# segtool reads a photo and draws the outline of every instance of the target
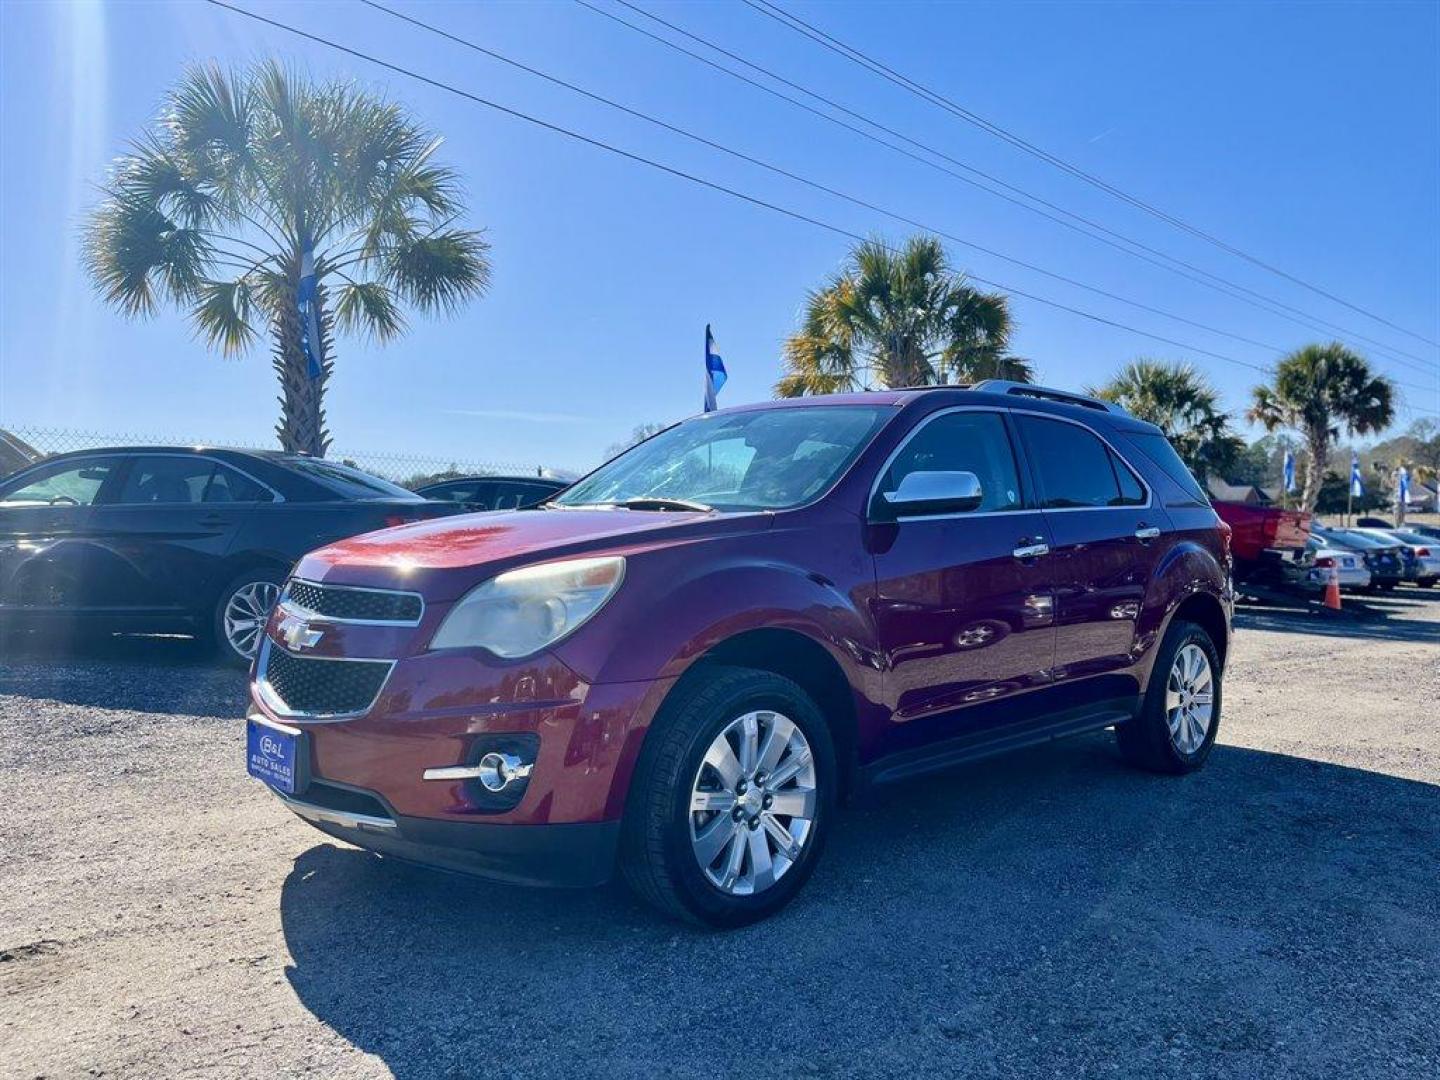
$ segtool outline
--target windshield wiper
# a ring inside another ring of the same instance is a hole
[[[657,510],[662,511],[671,510],[690,511],[707,513],[713,511],[713,507],[696,501],[658,497],[643,497],[619,501],[612,504],[626,509],[639,510]]]

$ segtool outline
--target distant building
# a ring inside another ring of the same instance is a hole
[[[1207,482],[1207,487],[1212,498],[1218,501],[1241,503],[1266,506],[1271,505],[1277,501],[1278,490],[1266,490],[1254,485],[1241,485],[1231,484],[1216,478],[1209,478]]]

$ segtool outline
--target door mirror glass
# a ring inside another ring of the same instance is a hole
[[[882,503],[895,518],[974,511],[981,505],[984,497],[981,483],[975,473],[967,471],[911,471],[904,476],[894,491],[882,493]]]

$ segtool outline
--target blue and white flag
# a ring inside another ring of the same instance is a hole
[[[1362,482],[1360,465],[1358,457],[1358,453],[1352,452],[1352,464],[1350,476],[1350,494],[1354,497],[1360,497],[1364,495],[1364,487]]]
[[[1283,467],[1283,476],[1284,490],[1288,493],[1293,493],[1296,489],[1296,474],[1295,459],[1293,451],[1287,449],[1284,456]]]
[[[320,377],[323,370],[319,358],[321,342],[318,320],[318,306],[316,302],[318,284],[312,248],[306,247],[302,254],[300,278],[297,291],[297,304],[301,320],[301,345],[307,361],[307,373],[312,380]]]
[[[707,323],[705,339],[705,378],[704,411],[708,412],[717,410],[717,396],[727,380],[727,373],[722,358],[715,350],[715,341],[709,325]]]
[[[1410,487],[1408,469],[1402,465],[1398,471],[1398,482],[1397,486],[1398,504],[1402,508],[1408,506],[1410,495]]]

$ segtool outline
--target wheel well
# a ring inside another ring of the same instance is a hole
[[[1225,663],[1228,644],[1227,625],[1223,609],[1219,601],[1213,596],[1207,593],[1199,592],[1187,597],[1178,607],[1173,617],[1197,624],[1207,631],[1215,645],[1222,667]]]
[[[721,664],[769,671],[792,680],[809,694],[828,723],[841,767],[842,795],[849,789],[855,768],[858,725],[854,698],[850,684],[839,664],[824,647],[813,639],[796,631],[780,629],[758,629],[739,634],[720,643],[703,655],[686,673],[686,680],[709,664]]]
[[[244,554],[227,560],[211,584],[210,591],[209,607],[212,612],[219,602],[221,592],[229,583],[242,574],[251,570],[260,569],[273,571],[283,578],[289,575],[292,566],[279,559],[264,555],[254,554]]]

